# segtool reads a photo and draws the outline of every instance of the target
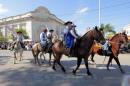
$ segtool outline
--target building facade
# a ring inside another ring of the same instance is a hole
[[[6,36],[10,33],[15,33],[15,29],[21,28],[26,30],[27,33],[29,37],[29,40],[36,42],[39,41],[39,35],[43,29],[43,28],[52,29],[53,29],[58,36],[60,36],[61,32],[62,32],[64,27],[65,27],[64,25],[64,21],[63,21],[55,16],[54,14],[51,14],[47,8],[41,6],[37,8],[33,11],[23,14],[15,16],[11,16],[6,18],[0,19],[0,29],[3,35]]]
[[[123,30],[127,32],[126,33],[128,36],[129,41],[130,39],[130,24],[129,24],[125,26],[124,26]]]

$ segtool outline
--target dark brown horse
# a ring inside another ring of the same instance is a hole
[[[110,57],[107,65],[107,69],[109,70],[109,66],[113,58],[115,60],[119,67],[121,72],[124,73],[124,72],[121,67],[118,57],[119,53],[119,51],[121,44],[129,42],[128,41],[127,35],[123,32],[124,33],[121,33],[117,34],[110,39],[111,49],[112,53],[107,55],[108,56]],[[96,42],[91,49],[91,61],[94,62],[94,58],[93,60],[95,54],[102,55],[103,57],[103,54],[104,56],[103,51],[101,47],[95,47],[95,44],[98,45]]]
[[[103,38],[104,40],[104,36],[103,36],[101,31],[97,29],[99,28],[95,27],[95,28],[89,31],[84,35],[80,38],[80,41],[77,41],[77,46],[74,47],[76,48],[71,51],[76,50],[77,54],[76,52],[74,57],[77,57],[77,66],[75,70],[73,70],[73,74],[76,74],[76,72],[78,69],[82,61],[83,58],[84,60],[87,71],[87,74],[90,75],[92,75],[89,70],[88,63],[88,58],[90,54],[90,50],[93,44],[94,40],[98,41],[99,43]],[[61,58],[63,54],[67,55],[67,56],[69,55],[64,46],[63,45],[62,40],[61,42],[60,40],[56,42],[52,47],[52,49],[54,57],[53,69],[56,70],[55,65],[55,63],[58,63],[60,66],[63,72],[64,72],[66,71],[64,67],[62,65],[60,61]]]

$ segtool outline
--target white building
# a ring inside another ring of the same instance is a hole
[[[129,41],[130,39],[130,24],[129,24],[125,26],[124,26],[123,30],[127,32],[126,33],[128,36]]]
[[[55,16],[55,15],[50,13],[47,8],[41,6],[37,8],[33,11],[23,14],[20,15],[12,16],[5,18],[0,19],[0,29],[5,37],[6,36],[7,36],[9,32],[10,34],[11,30],[12,32],[15,31],[16,28],[21,28],[26,29],[26,31],[28,34],[30,40],[35,41],[33,42],[39,41],[39,36],[40,32],[44,29],[42,28],[54,29],[56,34],[60,35],[60,34],[62,31],[64,27],[64,22],[60,19]]]
[[[127,35],[130,36],[130,24],[129,24],[125,26],[124,26],[123,30],[126,31]]]

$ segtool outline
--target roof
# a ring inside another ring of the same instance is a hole
[[[32,11],[25,13],[14,16],[12,16],[0,19],[0,23],[7,21],[16,20],[18,19],[30,17],[34,16],[35,17],[33,14],[37,13],[41,13],[42,14],[47,15],[52,19],[56,20],[56,21],[61,23],[64,24],[64,21],[63,21],[55,16],[54,14],[50,13],[50,12],[46,7],[40,6],[37,8],[33,11]]]

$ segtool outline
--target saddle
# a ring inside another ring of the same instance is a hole
[[[75,42],[72,48],[66,48],[66,50],[69,55],[69,57],[77,57],[78,55],[78,42]]]
[[[46,43],[46,45],[42,45],[40,42],[41,48],[42,46],[42,51],[44,51],[46,53],[50,51],[53,44],[51,43]]]
[[[105,56],[109,56],[112,52],[113,51],[107,50],[102,50],[102,54]]]

